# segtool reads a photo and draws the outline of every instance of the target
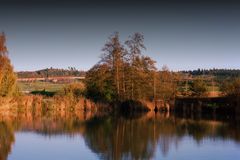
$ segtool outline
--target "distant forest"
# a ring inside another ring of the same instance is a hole
[[[85,71],[77,70],[77,69],[73,67],[69,67],[68,69],[62,69],[48,68],[40,70],[34,71],[25,71],[17,72],[18,79],[19,78],[38,78],[49,77],[53,77],[70,76],[85,76]]]
[[[195,76],[206,75],[220,77],[239,77],[240,75],[240,69],[198,69],[196,70],[184,71],[180,71],[181,73],[185,73]]]
[[[66,76],[85,76],[86,72],[81,70],[77,70],[77,69],[73,67],[69,67],[68,69],[46,68],[47,69],[45,69],[34,71],[25,71],[17,72],[18,77],[21,78],[33,78],[38,77],[36,78],[47,77]],[[196,70],[180,71],[180,73],[188,74],[194,76],[199,76],[204,75],[209,76],[224,77],[228,78],[227,77],[235,78],[233,77],[240,77],[240,69],[198,69]]]

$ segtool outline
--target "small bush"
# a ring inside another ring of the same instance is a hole
[[[221,87],[222,88],[220,88],[223,93],[229,96],[240,96],[240,78],[236,78],[234,79],[228,80],[224,81],[224,82]]]
[[[191,88],[190,88],[192,92],[192,95],[195,96],[201,96],[205,95],[205,94],[207,91],[207,86],[205,82],[201,79],[197,79],[196,81],[195,79],[191,85]]]
[[[36,95],[40,95],[49,97],[53,97],[55,94],[55,92],[48,91],[44,90],[40,91],[32,91],[31,94]]]
[[[65,87],[64,88],[64,95],[72,98],[78,98],[84,95],[84,92],[85,88],[83,83],[77,82],[79,83],[74,83],[70,84]]]

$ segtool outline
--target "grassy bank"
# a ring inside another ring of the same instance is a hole
[[[58,92],[62,90],[66,85],[65,83],[60,83],[44,82],[36,81],[34,82],[18,82],[18,85],[21,91],[26,93],[30,93],[32,92],[45,90],[49,92]]]
[[[9,111],[18,112],[22,112],[29,111],[33,112],[37,114],[41,114],[50,111],[62,112],[63,111],[76,112],[80,111],[81,112],[90,111],[95,112],[102,111],[106,111],[110,112],[112,108],[106,105],[107,104],[95,103],[90,100],[83,97],[79,97],[78,99],[72,99],[67,96],[60,96],[48,97],[36,95],[23,95],[25,96],[13,97],[4,97],[6,98],[1,97],[0,100],[0,112],[6,113],[6,115]]]

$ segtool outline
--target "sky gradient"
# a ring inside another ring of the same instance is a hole
[[[144,53],[157,61],[157,67],[160,68],[165,64],[172,70],[187,70],[201,68],[235,68],[240,69],[240,3],[233,0],[212,0],[208,1],[202,0],[189,0],[147,1],[138,1],[134,0],[130,2],[126,0],[119,2],[105,0],[84,0],[80,1],[68,0],[48,0],[0,0],[0,31],[4,31],[7,37],[7,45],[9,50],[9,54],[16,71],[43,69],[49,67],[60,68],[75,67],[81,70],[89,70],[94,64],[98,62],[104,45],[109,35],[116,31],[120,33],[121,40],[124,41],[131,34],[135,32],[140,32],[144,34],[147,49]]]

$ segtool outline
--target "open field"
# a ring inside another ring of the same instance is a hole
[[[63,83],[59,83],[45,82],[35,81],[37,82],[18,82],[18,85],[21,91],[27,93],[29,93],[35,91],[40,91],[44,90],[50,92],[57,92],[62,90],[67,84]]]

